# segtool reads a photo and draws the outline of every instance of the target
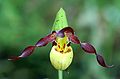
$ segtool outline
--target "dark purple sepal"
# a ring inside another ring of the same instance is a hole
[[[87,43],[82,43],[80,44],[82,48],[85,52],[90,53],[96,54],[96,50],[95,49],[91,44]]]
[[[62,37],[64,37],[66,35],[68,37],[69,41],[70,41],[76,44],[80,44],[80,42],[78,38],[76,38],[78,37],[74,35],[74,30],[70,27],[66,27],[64,28],[58,32],[57,31],[57,36]]]
[[[48,36],[45,37],[40,39],[35,45],[35,46],[40,47],[45,46],[50,42],[54,41],[56,38],[56,33],[54,31],[53,33],[48,35]]]
[[[32,54],[35,48],[35,46],[29,46],[27,47],[23,50],[21,55],[19,56],[13,56],[8,59],[9,60],[17,60],[21,58],[27,57]]]
[[[69,33],[74,34],[74,30],[70,27],[66,27],[64,28],[59,31],[58,30],[57,36],[60,37],[64,37],[65,35],[65,33]]]
[[[113,65],[109,66],[106,64],[102,56],[98,54],[96,54],[96,57],[99,64],[104,67],[108,68],[113,67]]]

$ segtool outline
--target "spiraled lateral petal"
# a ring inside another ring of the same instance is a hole
[[[32,54],[35,48],[35,46],[29,46],[25,48],[22,52],[20,56],[14,56],[10,57],[11,58],[7,60],[18,60],[18,59],[26,57]]]
[[[48,35],[48,36],[45,37],[40,39],[35,45],[35,46],[40,47],[45,46],[50,42],[54,41],[56,38],[56,33],[54,31],[53,33]]]
[[[96,54],[96,50],[95,49],[91,44],[87,43],[82,43],[80,44],[82,48],[85,52],[90,53]]]
[[[109,66],[106,64],[102,56],[98,54],[96,56],[98,63],[102,66],[107,68],[112,67],[113,67],[113,65]]]
[[[48,35],[48,36],[45,37],[40,39],[34,46],[29,46],[27,47],[23,50],[21,55],[19,56],[14,56],[10,57],[11,58],[7,60],[17,60],[21,58],[27,57],[32,54],[35,48],[37,47],[41,47],[46,45],[50,42],[54,41],[56,37],[56,33],[54,31],[53,33]]]
[[[69,34],[68,32],[67,34],[66,34],[70,42],[71,40],[72,43],[79,44],[80,44],[80,42],[77,36],[73,35],[74,34],[70,35]]]
[[[26,57],[32,54],[34,50],[35,46],[28,46],[28,47],[24,49],[22,53],[19,57],[24,58],[22,57]]]
[[[96,56],[96,58],[99,64],[102,66],[108,68],[113,66],[108,66],[105,62],[102,56],[98,54],[97,53],[95,49],[91,44],[87,43],[82,43],[80,44],[82,48],[85,52],[92,54],[95,54]]]

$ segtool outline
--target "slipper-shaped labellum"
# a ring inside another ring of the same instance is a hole
[[[66,27],[58,31],[54,31],[50,34],[45,37],[40,39],[35,45],[26,47],[22,52],[23,53],[19,56],[12,57],[8,60],[17,60],[21,58],[27,57],[32,54],[35,48],[38,47],[46,46],[49,42],[52,42],[53,44],[52,48],[50,52],[50,60],[52,64],[56,69],[60,70],[64,70],[68,68],[72,61],[73,57],[73,50],[71,46],[70,47],[70,43],[78,44],[86,53],[92,54],[96,55],[96,58],[99,64],[104,67],[109,68],[107,67],[111,67],[113,66],[108,66],[105,62],[102,56],[97,53],[96,50],[91,44],[87,43],[81,43],[78,38],[74,33],[74,30],[70,27]]]
[[[62,50],[59,50],[58,46],[53,46],[50,53],[50,60],[52,64],[56,69],[61,70],[66,70],[64,69],[68,68],[72,61],[73,57],[73,51],[71,46],[64,46],[66,47]]]

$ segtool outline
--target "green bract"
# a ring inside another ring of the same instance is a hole
[[[65,11],[61,8],[58,12],[55,19],[52,29],[52,31],[57,31],[62,29],[66,27],[68,27],[68,25],[66,17]]]

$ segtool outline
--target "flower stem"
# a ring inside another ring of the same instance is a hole
[[[58,79],[63,79],[63,71],[62,70],[58,70]]]

